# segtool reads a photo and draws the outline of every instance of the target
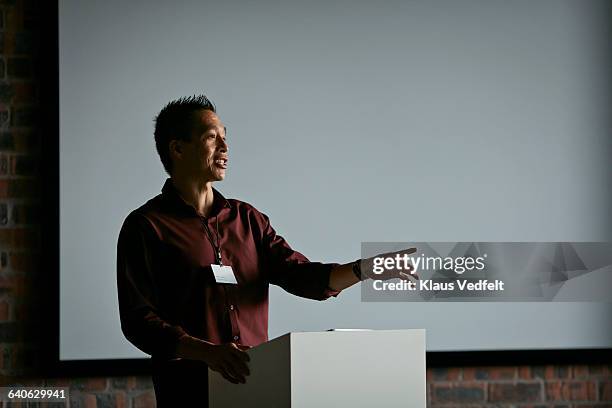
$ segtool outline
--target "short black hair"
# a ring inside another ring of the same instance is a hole
[[[178,140],[189,141],[191,138],[195,121],[195,114],[203,110],[208,110],[216,113],[216,108],[212,101],[204,95],[195,95],[188,97],[182,97],[168,103],[159,113],[154,119],[155,125],[154,135],[156,148],[165,170],[169,174],[171,173],[172,165],[169,152],[169,144],[171,140]]]

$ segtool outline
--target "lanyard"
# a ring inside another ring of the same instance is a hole
[[[215,236],[214,238],[208,226],[208,223],[205,217],[202,221],[203,226],[206,232],[207,237],[214,249],[215,253],[216,260],[221,267],[223,265],[222,260],[220,241],[219,232],[219,225],[218,216],[216,216],[216,227]]]

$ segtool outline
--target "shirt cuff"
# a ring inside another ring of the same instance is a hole
[[[336,290],[328,286],[324,293],[325,293],[325,297],[328,298],[334,296],[332,297],[337,297],[337,295],[342,291],[340,290]]]
[[[326,273],[324,274],[325,278],[326,279],[322,296],[321,300],[324,300],[329,298],[330,297],[337,297],[341,290],[336,290],[330,287],[329,284],[331,272],[334,268],[340,265],[341,264],[334,263],[332,264],[324,264],[326,267]]]

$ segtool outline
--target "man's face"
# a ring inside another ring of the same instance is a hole
[[[175,169],[180,168],[180,173],[184,174],[207,181],[219,181],[224,179],[228,161],[228,146],[226,142],[225,127],[219,118],[213,111],[203,110],[196,116],[193,133],[189,142],[181,141],[176,141],[180,150],[174,163]]]

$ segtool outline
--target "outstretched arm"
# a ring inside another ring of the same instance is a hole
[[[331,270],[330,275],[329,282],[329,286],[332,290],[340,291],[349,287],[359,282],[360,281],[357,277],[353,270],[353,263],[346,264],[340,265]]]

